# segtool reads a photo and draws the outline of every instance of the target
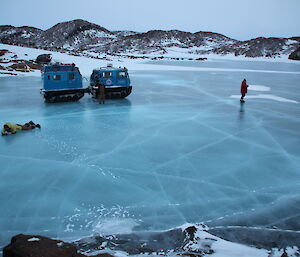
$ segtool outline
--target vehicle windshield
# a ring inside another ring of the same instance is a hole
[[[125,71],[119,71],[117,75],[118,78],[126,78],[127,76],[127,72]]]

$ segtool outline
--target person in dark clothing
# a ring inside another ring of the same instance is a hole
[[[241,91],[240,89],[241,93],[241,97],[240,100],[241,102],[245,102],[244,99],[245,95],[247,94],[247,90],[248,86],[246,82],[246,79],[244,79],[241,84]]]
[[[100,104],[104,104],[105,102],[105,87],[104,85],[100,83],[101,84],[98,84],[99,93],[98,98],[100,99],[98,99]]]

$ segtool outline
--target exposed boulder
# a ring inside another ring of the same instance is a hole
[[[60,240],[54,240],[47,237],[36,235],[28,235],[20,234],[12,237],[10,244],[3,248],[3,257],[86,257],[86,255],[77,252],[77,248],[73,244],[64,242]],[[96,255],[92,255],[95,257],[115,257],[107,253],[101,253]]]
[[[3,248],[3,257],[39,257],[43,256],[44,257],[78,257],[76,248],[72,244],[68,243],[58,240],[54,240],[46,237],[33,235],[28,235],[20,234],[13,237],[10,244]]]
[[[1,49],[0,52],[0,56],[2,56],[9,52],[9,51],[5,49]]]
[[[41,64],[46,64],[50,63],[52,59],[51,54],[42,54],[38,56],[37,55],[36,62],[36,63]]]
[[[300,60],[300,48],[299,46],[296,50],[289,55],[288,59],[295,60]]]

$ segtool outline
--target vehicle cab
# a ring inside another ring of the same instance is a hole
[[[129,76],[128,71],[125,67],[121,68],[122,67],[116,68],[112,67],[112,65],[108,65],[107,67],[103,67],[95,69],[93,71],[90,78],[90,91],[94,97],[98,96],[99,85],[105,86],[105,98],[123,98],[127,96],[131,93],[132,88]]]

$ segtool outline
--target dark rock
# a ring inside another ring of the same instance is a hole
[[[3,257],[42,257],[40,256],[47,257],[78,257],[76,248],[72,244],[68,243],[58,240],[53,240],[49,238],[41,236],[20,234],[13,237],[10,244],[3,248]]]
[[[300,60],[300,48],[299,46],[296,50],[289,55],[288,59],[295,60]]]
[[[93,255],[93,257],[114,257],[114,256],[107,253],[103,253],[101,254]]]
[[[9,63],[10,61],[5,59],[1,59],[0,57],[0,63]]]
[[[0,72],[0,74],[9,75],[17,76],[19,74],[8,72]]]
[[[39,70],[43,69],[42,68],[42,65],[31,62],[27,62],[27,66],[28,65],[30,69]]]
[[[2,49],[0,51],[0,56],[2,56],[9,52],[8,50]]]
[[[46,64],[50,63],[52,59],[51,54],[43,54],[38,56],[37,55],[36,62],[36,63],[41,64]]]
[[[195,233],[197,230],[198,229],[194,226],[191,226],[187,228],[186,227],[185,231],[189,239],[189,240],[194,241],[195,237]]]
[[[47,237],[36,235],[28,235],[20,234],[13,237],[10,244],[3,248],[3,257],[86,257],[86,255],[77,252],[77,248],[72,244],[64,242],[60,240],[54,240]],[[102,253],[97,255],[92,255],[95,257],[115,257],[107,253]]]
[[[284,251],[284,253],[280,256],[283,257],[289,257],[287,253]]]

